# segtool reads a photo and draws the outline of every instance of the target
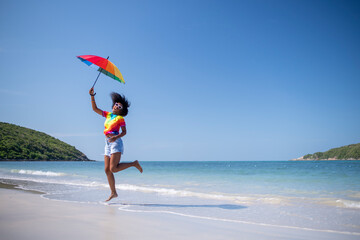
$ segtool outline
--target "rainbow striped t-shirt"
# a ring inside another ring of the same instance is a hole
[[[106,118],[104,125],[105,127],[104,133],[105,135],[110,134],[118,135],[119,133],[120,127],[125,126],[126,126],[124,118],[122,116],[113,114],[112,112],[103,111],[102,114],[102,116]]]

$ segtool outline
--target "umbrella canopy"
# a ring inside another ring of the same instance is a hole
[[[82,55],[76,57],[89,66],[95,65],[99,67],[98,70],[99,72],[104,74],[122,83],[126,83],[125,82],[122,75],[117,67],[111,62],[107,59],[98,56],[92,55]]]

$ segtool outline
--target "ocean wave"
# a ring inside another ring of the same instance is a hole
[[[201,199],[225,201],[237,204],[250,205],[259,204],[282,205],[288,205],[306,203],[314,203],[342,208],[360,209],[360,201],[356,201],[332,198],[314,198],[294,197],[277,195],[261,194],[247,194],[233,193],[211,192],[202,192],[194,190],[178,189],[169,187],[165,187],[157,185],[143,185],[127,184],[117,184],[116,189],[119,191],[127,191],[138,192],[148,194],[156,194],[164,196],[177,197],[192,197]],[[105,189],[109,189],[107,182],[75,180],[60,178],[37,178],[31,177],[32,175],[51,176],[62,176],[66,175],[65,173],[55,172],[48,172],[28,170],[11,170],[14,172],[19,173],[22,175],[14,176],[7,176],[6,179],[37,182],[47,184],[61,184],[65,185],[83,187]]]
[[[47,176],[63,176],[67,175],[66,173],[58,172],[45,171],[37,170],[25,170],[21,169],[21,170],[14,169],[10,171],[12,172],[10,173],[14,173],[30,175]]]
[[[194,197],[202,199],[220,200],[233,202],[239,204],[251,204],[255,203],[276,204],[281,204],[285,205],[288,204],[289,198],[287,197],[274,196],[264,195],[259,195],[245,196],[237,194],[215,193],[208,193],[198,192],[186,190],[179,190],[171,188],[160,188],[148,186],[140,186],[128,184],[120,184],[115,187],[119,190],[129,191],[133,191],[147,193],[153,193],[161,195],[171,196],[178,197]]]
[[[193,197],[202,199],[215,200],[227,201],[232,202],[238,204],[248,204],[248,205],[256,203],[275,204],[287,204],[288,200],[287,197],[276,196],[262,195],[251,195],[246,196],[238,194],[233,194],[213,192],[208,193],[178,189],[161,187],[146,186],[142,186],[130,184],[117,184],[116,189],[120,191],[129,191],[145,193],[152,194],[156,194],[165,196],[182,197]],[[14,172],[19,173],[21,172],[22,176],[11,176],[5,177],[8,179],[24,181],[30,181],[47,184],[61,184],[73,186],[107,189],[109,187],[107,183],[100,182],[94,181],[81,181],[65,179],[57,179],[53,178],[47,179],[32,178],[31,175],[37,175],[48,176],[49,172],[42,172],[26,170],[14,170]],[[57,175],[55,176],[62,176],[63,173],[52,173]],[[24,174],[28,174],[27,176]]]
[[[184,197],[194,197],[210,199],[221,200],[237,200],[241,201],[248,200],[247,198],[241,197],[228,196],[221,194],[203,193],[185,190],[179,190],[171,188],[162,188],[146,186],[140,186],[128,184],[119,184],[116,188],[120,190],[129,191],[133,191],[147,193],[155,193],[161,195],[173,196]]]
[[[349,200],[347,199],[328,198],[327,198],[321,198],[319,199],[315,199],[313,200],[319,204],[322,204],[335,207],[341,208],[345,208],[360,209],[360,201]]]
[[[337,206],[341,207],[348,208],[360,209],[360,202],[358,201],[354,201],[348,200],[338,199],[337,201],[336,199]]]

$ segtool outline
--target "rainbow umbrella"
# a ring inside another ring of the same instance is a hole
[[[93,87],[94,87],[101,73],[102,73],[122,83],[126,83],[125,82],[122,75],[119,70],[113,63],[108,60],[109,56],[107,59],[97,56],[93,55],[83,55],[81,56],[77,56],[80,60],[89,66],[96,66],[100,68],[98,68],[99,74],[96,79],[93,85]]]

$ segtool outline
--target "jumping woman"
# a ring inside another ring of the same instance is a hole
[[[94,90],[92,87],[89,91],[91,98],[92,107],[93,111],[100,115],[106,118],[105,123],[105,128],[104,133],[106,138],[105,141],[105,151],[104,155],[105,171],[111,191],[111,196],[105,201],[108,201],[118,196],[115,186],[115,182],[114,173],[124,170],[130,167],[136,167],[141,173],[143,172],[142,168],[137,160],[133,162],[127,163],[120,163],[121,156],[124,151],[123,143],[121,137],[126,136],[126,126],[124,118],[128,113],[128,109],[130,105],[128,101],[124,96],[117,93],[111,93],[112,102],[112,112],[103,111],[96,106]]]

